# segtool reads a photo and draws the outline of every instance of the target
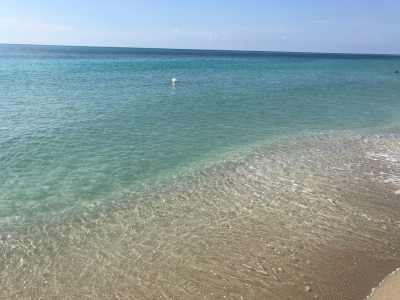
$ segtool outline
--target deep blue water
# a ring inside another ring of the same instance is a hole
[[[400,56],[335,54],[223,51],[76,47],[12,45],[0,45],[0,223],[9,221],[39,219],[82,210],[88,206],[121,199],[129,192],[173,178],[188,171],[279,139],[323,132],[375,130],[398,125],[400,118],[400,76],[393,72],[400,67]],[[172,85],[171,78],[177,78],[180,83]]]

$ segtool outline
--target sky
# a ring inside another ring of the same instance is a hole
[[[159,0],[34,0],[0,0],[0,44],[30,44],[162,48],[231,50],[355,53],[369,53],[400,54],[400,0],[296,0],[263,1],[259,0],[234,1],[216,0],[163,1]]]

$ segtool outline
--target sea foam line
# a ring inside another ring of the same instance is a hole
[[[400,271],[400,268],[397,268],[396,270],[391,273],[380,282],[378,286],[372,289],[370,295],[369,295],[363,300],[367,300],[371,298],[369,297],[372,297],[377,289],[381,287],[388,278]]]

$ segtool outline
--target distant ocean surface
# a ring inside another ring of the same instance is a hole
[[[122,227],[138,234],[137,239],[118,248],[112,257],[104,254],[103,260],[115,266],[133,253],[126,249],[144,242],[145,228],[152,228],[150,232],[164,232],[165,239],[172,231],[159,229],[175,223],[175,213],[179,211],[179,217],[194,213],[193,218],[219,220],[229,218],[231,209],[257,203],[271,203],[285,197],[285,192],[271,182],[279,179],[291,191],[302,191],[301,195],[311,195],[316,188],[303,186],[297,181],[312,173],[317,178],[334,178],[322,172],[334,169],[333,162],[351,160],[383,136],[397,145],[397,134],[400,123],[400,76],[394,72],[400,68],[400,56],[376,55],[263,52],[43,46],[16,45],[0,45],[0,234],[3,250],[10,254],[0,264],[3,292],[14,298],[28,281],[31,295],[77,299],[85,294],[98,299],[103,298],[94,292],[102,277],[87,265],[84,273],[89,271],[87,286],[75,282],[76,295],[69,291],[69,281],[51,281],[53,274],[67,274],[66,265],[61,269],[59,257],[67,257],[64,250],[78,240],[92,245],[90,249],[101,256],[101,245],[117,245],[116,236],[122,236]],[[166,294],[172,299],[197,299],[203,291],[213,290],[214,286],[200,287],[192,283],[199,294],[185,294],[178,289]],[[79,259],[64,259],[79,267],[92,257],[82,243],[69,252],[79,254]],[[39,274],[23,281],[20,276],[24,263]],[[335,209],[342,198],[324,194],[326,205]],[[380,153],[371,148],[370,157],[387,162],[388,152]],[[149,298],[161,295],[167,288],[159,281]],[[188,259],[184,251],[179,258],[163,259],[175,267],[177,261]],[[398,183],[398,177],[376,178],[372,181]],[[251,271],[256,265],[244,261],[241,267]],[[303,208],[292,203],[286,207],[293,212]],[[69,236],[69,243],[60,247],[63,235]],[[148,268],[143,264],[132,267],[130,274],[139,268]],[[104,289],[104,299],[115,298]],[[260,200],[253,198],[257,193],[267,195]],[[133,221],[133,217],[146,218],[146,222]],[[215,203],[204,207],[195,201]],[[165,205],[158,215],[156,205]],[[320,184],[330,190],[333,184]],[[300,166],[306,156],[309,163]],[[117,253],[126,253],[119,261]],[[240,300],[239,293],[229,295]],[[297,169],[296,179],[290,169]],[[20,250],[6,251],[7,246]],[[171,78],[177,78],[179,83],[173,84]],[[331,226],[337,230],[341,227],[335,223]],[[157,295],[157,286],[164,286]],[[146,279],[154,284],[155,277]],[[175,283],[185,282],[175,278]]]

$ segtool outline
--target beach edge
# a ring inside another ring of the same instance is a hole
[[[365,300],[391,300],[400,299],[400,268],[397,268],[397,269],[384,278],[380,284],[376,287],[372,289],[371,294],[366,297]]]

